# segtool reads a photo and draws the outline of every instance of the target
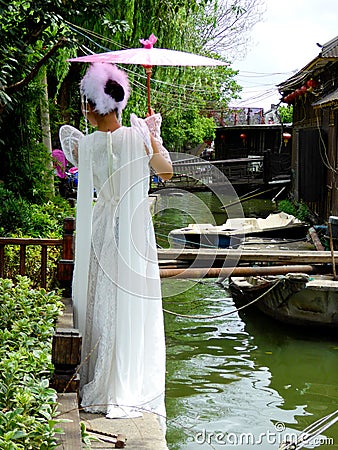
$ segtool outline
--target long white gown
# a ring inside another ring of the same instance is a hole
[[[161,292],[155,237],[148,201],[149,175],[149,157],[146,152],[144,138],[133,128],[121,127],[111,133],[97,131],[80,139],[78,151],[79,180],[76,225],[75,265],[73,283],[73,298],[76,321],[78,327],[83,336],[81,377],[81,404],[88,412],[104,412],[109,418],[138,416],[144,411],[154,411],[161,416],[165,416],[164,401],[165,379],[165,344]],[[93,205],[93,190],[94,186],[98,195]]]

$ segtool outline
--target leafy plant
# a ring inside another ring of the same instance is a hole
[[[60,431],[55,426],[58,422],[56,417],[57,413],[56,390],[49,388],[49,378],[53,369],[51,361],[51,342],[56,320],[63,307],[58,294],[54,292],[47,293],[44,289],[35,290],[31,288],[30,280],[25,277],[20,277],[16,285],[10,280],[0,278],[0,448],[5,450],[28,449],[53,449],[57,447],[56,433]]]
[[[12,191],[5,189],[0,184],[0,195],[1,199],[0,212],[0,226],[2,230],[3,235],[8,235],[12,231],[21,228],[28,220],[29,215],[29,211],[28,204],[21,198],[16,196]]]
[[[66,217],[70,217],[75,215],[75,211],[66,200],[58,196],[42,204],[32,204],[20,197],[16,197],[14,193],[4,188],[0,184],[0,196],[2,199],[0,206],[0,236],[27,238],[62,238],[63,230],[63,222]],[[41,248],[38,246],[26,246],[26,274],[31,280],[34,287],[39,286],[41,281]],[[4,276],[15,280],[19,270],[20,258],[20,247],[17,245],[6,245],[4,253]],[[57,284],[56,274],[57,263],[60,258],[61,247],[47,247],[47,289],[54,289]]]
[[[284,212],[288,214],[290,214],[294,216],[300,220],[306,222],[312,222],[311,213],[306,204],[302,202],[298,202],[289,200],[281,200],[278,204],[279,209]]]
[[[0,184],[0,196],[2,200],[0,204],[0,229],[2,229],[1,236],[36,237],[57,238],[62,237],[63,227],[63,221],[65,217],[69,217],[74,215],[75,211],[64,198],[60,196],[56,196],[46,202],[38,204],[29,202]]]
[[[293,121],[293,106],[291,105],[287,106],[280,106],[278,109],[278,113],[280,117],[282,123],[292,123]]]
[[[86,426],[84,422],[80,422],[81,432],[81,438],[83,445],[84,443],[85,448],[90,449],[92,448],[91,444],[93,443],[91,442],[102,442],[100,439],[92,435],[87,431]]]

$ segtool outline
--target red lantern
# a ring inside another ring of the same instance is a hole
[[[301,93],[304,94],[307,92],[307,87],[308,86],[304,85],[300,88]]]
[[[306,86],[310,89],[308,90],[312,89],[312,90],[317,87],[318,87],[318,82],[315,80],[311,78],[312,79],[310,79],[306,82]]]
[[[241,135],[240,133],[240,138],[241,138],[243,142],[243,146],[245,147],[246,143],[246,138],[247,138],[246,134],[242,133]]]
[[[287,145],[290,138],[291,138],[291,134],[287,132],[284,132],[283,135],[283,139],[285,147]]]
[[[289,94],[285,97],[283,99],[284,102],[288,104],[292,104],[295,98],[295,97],[294,93],[291,93]]]

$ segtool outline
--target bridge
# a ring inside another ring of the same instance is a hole
[[[173,187],[176,186],[194,189],[200,189],[217,185],[224,183],[225,177],[230,183],[236,187],[241,185],[248,186],[263,186],[269,184],[287,184],[290,180],[290,162],[288,157],[286,161],[285,155],[276,155],[252,156],[246,157],[212,161],[208,161],[192,156],[182,160],[182,153],[175,160],[175,153],[172,154],[174,175],[172,179],[166,182],[156,181],[155,188]]]

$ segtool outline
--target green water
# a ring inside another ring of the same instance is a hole
[[[280,443],[288,435],[293,438],[300,431],[338,408],[338,337],[314,331],[305,333],[277,323],[259,313],[245,312],[239,316],[226,286],[218,284],[216,280],[166,280],[162,281],[165,309],[183,315],[208,315],[209,319],[198,319],[186,318],[165,313],[166,342],[167,346],[167,386],[166,390],[167,422],[167,442],[170,450],[224,449],[222,448],[277,450]],[[189,199],[184,208],[184,199],[165,198],[166,207],[155,216],[155,228],[160,245],[167,246],[165,237],[170,229],[187,225],[196,214],[194,202]],[[216,216],[216,223],[222,223],[225,219],[219,208],[221,202],[209,193],[196,194]],[[338,448],[338,424],[334,424],[317,442],[324,449]],[[245,215],[263,210],[267,212],[272,206],[270,201],[256,201],[243,204]]]

